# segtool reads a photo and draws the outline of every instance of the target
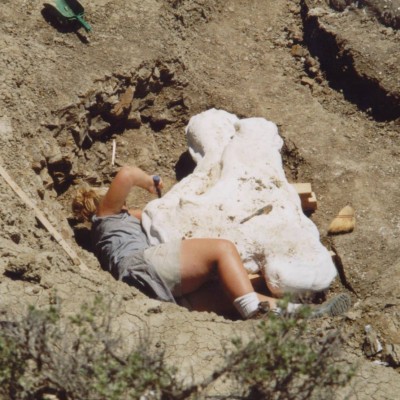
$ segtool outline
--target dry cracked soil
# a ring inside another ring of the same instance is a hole
[[[156,343],[165,345],[167,360],[177,366],[184,377],[190,370],[196,379],[208,376],[221,361],[222,347],[234,334],[247,336],[254,326],[249,322],[231,321],[210,313],[193,313],[174,305],[151,300],[102,271],[91,251],[87,227],[73,220],[69,203],[76,187],[84,182],[94,185],[107,185],[120,166],[128,163],[163,175],[167,190],[192,168],[186,150],[184,128],[191,116],[214,106],[244,117],[261,116],[276,123],[285,142],[282,154],[288,179],[293,182],[311,182],[318,199],[318,210],[310,216],[317,226],[324,244],[335,252],[339,276],[327,295],[346,290],[353,297],[353,308],[344,316],[321,321],[318,329],[325,331],[339,327],[346,334],[345,353],[349,361],[360,366],[352,384],[336,396],[363,399],[397,399],[400,391],[400,215],[399,175],[400,171],[400,0],[278,0],[218,0],[81,1],[93,30],[89,34],[75,22],[67,22],[58,15],[53,4],[23,0],[0,1],[0,155],[2,171],[0,198],[0,308],[2,312],[22,313],[30,303],[43,308],[53,301],[55,293],[62,301],[66,313],[74,313],[83,302],[99,294],[119,301],[114,323],[133,341],[144,327],[149,330]],[[356,229],[350,234],[332,236],[326,233],[331,220],[344,205],[352,205],[356,214]],[[129,201],[140,208],[151,198],[135,191]],[[60,236],[55,238],[37,217],[42,212]],[[382,349],[365,332],[365,326],[370,325]],[[111,163],[113,142],[116,148],[115,165]],[[13,181],[23,192],[13,191]]]

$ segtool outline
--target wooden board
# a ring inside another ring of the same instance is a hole
[[[306,211],[315,211],[317,208],[317,201],[315,193],[312,191],[311,184],[309,183],[292,183],[292,185],[296,190],[300,197],[303,210]]]
[[[54,228],[46,217],[41,210],[37,207],[20,187],[16,183],[2,166],[0,166],[0,174],[9,185],[25,204],[33,210],[36,218],[47,230],[56,241],[61,246],[71,259],[75,265],[77,265],[83,270],[87,271],[88,268],[79,257],[75,251],[71,248],[58,231]]]

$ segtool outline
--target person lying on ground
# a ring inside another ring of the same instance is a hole
[[[79,189],[72,205],[73,212],[78,217],[92,222],[91,232],[95,253],[103,269],[108,270],[117,279],[125,282],[137,288],[149,296],[162,301],[175,302],[192,310],[201,311],[211,311],[224,315],[231,315],[232,311],[237,312],[244,319],[250,318],[262,310],[270,309],[276,312],[280,311],[277,303],[278,299],[255,291],[236,247],[232,242],[224,239],[207,238],[179,239],[151,247],[140,223],[141,210],[126,208],[126,200],[133,187],[140,187],[154,194],[164,186],[161,179],[156,185],[154,177],[137,167],[123,166],[116,175],[104,197],[94,189]],[[341,294],[314,312],[334,315],[346,311],[350,303],[347,295]],[[302,305],[289,303],[286,311],[292,312]]]

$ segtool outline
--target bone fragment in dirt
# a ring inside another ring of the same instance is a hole
[[[124,113],[128,111],[130,109],[133,98],[133,89],[132,87],[128,87],[124,93],[120,96],[120,100],[119,101],[114,107],[111,112],[113,116],[118,118],[124,115]]]

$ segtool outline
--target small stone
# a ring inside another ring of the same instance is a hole
[[[37,173],[41,173],[40,172],[45,166],[45,160],[41,158],[34,156],[34,160],[33,160],[31,165],[32,169]]]
[[[147,311],[148,314],[157,314],[162,313],[162,309],[161,306],[157,306],[153,307],[150,307]]]
[[[33,294],[37,294],[41,291],[40,290],[39,288],[35,286],[35,287],[32,288],[32,292]]]
[[[131,103],[131,111],[136,111],[140,109],[141,103],[139,99],[134,98]]]
[[[21,233],[19,232],[14,232],[12,233],[11,233],[10,237],[13,242],[17,244],[19,244],[21,240]]]
[[[153,130],[158,131],[162,130],[166,126],[175,122],[176,122],[176,118],[167,111],[160,113],[153,113],[150,118],[150,124]]]
[[[338,11],[344,11],[347,6],[350,5],[351,1],[349,0],[330,0],[330,2],[329,3],[332,8]]]
[[[329,11],[322,7],[317,7],[309,10],[309,16],[314,17],[322,17],[325,15],[329,14]]]
[[[354,321],[361,318],[362,312],[361,310],[357,310],[355,311],[350,311],[346,313],[346,318],[350,320]]]
[[[307,50],[305,49],[301,46],[297,44],[292,46],[291,51],[292,56],[300,58],[300,57],[304,57],[307,56]]]
[[[142,67],[138,72],[138,77],[144,80],[148,80],[151,75],[151,70],[145,67]]]
[[[91,124],[89,128],[89,132],[92,137],[99,137],[103,135],[109,128],[111,125],[107,122],[103,120],[101,116],[96,116],[91,120]]]
[[[371,357],[379,353],[383,350],[383,348],[378,338],[377,334],[374,330],[371,325],[366,325],[365,328],[365,335],[366,333],[365,340],[363,346],[364,353],[365,353],[367,357]]]
[[[314,58],[308,55],[305,60],[305,64],[309,67],[318,66],[318,61]]]
[[[384,33],[388,36],[392,36],[394,33],[394,32],[393,28],[390,27],[386,29]]]
[[[127,118],[127,119],[126,123],[128,128],[131,128],[136,129],[140,127],[142,122],[140,112],[136,110],[131,110]]]
[[[156,66],[153,71],[153,74],[152,74],[155,79],[160,79],[160,72],[158,68]]]
[[[308,77],[302,77],[301,80],[301,84],[307,86],[312,87],[314,84],[314,80]]]
[[[195,102],[195,101],[190,95],[186,94],[184,94],[183,97],[183,105],[188,109],[190,109],[193,105]]]
[[[53,146],[49,153],[47,157],[47,161],[48,165],[53,165],[58,163],[62,161],[63,157],[61,152],[59,148],[54,146]]]
[[[40,178],[42,179],[43,187],[46,189],[52,189],[54,185],[54,182],[49,173],[47,169],[42,169],[40,172]]]
[[[101,100],[105,103],[111,106],[115,106],[119,101],[119,99],[117,95],[112,95],[108,97],[105,97],[107,96],[103,94]]]

